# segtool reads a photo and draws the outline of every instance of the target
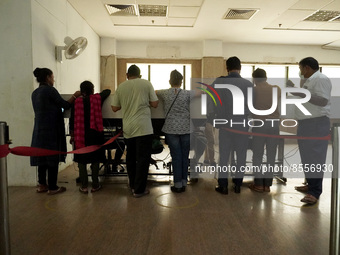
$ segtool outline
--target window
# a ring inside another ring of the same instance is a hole
[[[284,88],[286,83],[286,66],[282,65],[255,65],[255,69],[260,68],[265,70],[267,74],[267,82],[272,85],[277,85],[281,88]]]
[[[324,74],[330,79],[332,84],[332,88],[331,95],[336,97],[340,96],[340,87],[338,86],[337,86],[340,80],[340,67],[330,66],[322,66],[321,69],[323,74]]]
[[[170,87],[169,81],[170,79],[170,75],[171,71],[175,70],[175,69],[183,75],[184,79],[183,78],[182,88],[188,90],[190,89],[191,71],[191,64],[150,64],[144,63],[146,64],[135,64],[140,68],[141,72],[142,78],[149,80],[152,84],[155,90],[166,89]],[[127,63],[127,68],[134,64],[132,63]]]

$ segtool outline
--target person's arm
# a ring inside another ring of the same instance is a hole
[[[73,104],[76,99],[77,98],[81,96],[81,92],[80,91],[76,91],[67,101],[69,104]]]
[[[150,101],[149,103],[151,107],[156,108],[158,107],[159,101],[159,100],[155,101]]]
[[[309,101],[309,103],[319,106],[323,107],[327,105],[328,103],[328,99],[325,98],[320,96],[315,95],[311,95],[311,97]],[[292,95],[297,96],[303,98],[306,96],[304,93],[296,93],[290,92]],[[289,87],[294,87],[295,85],[289,79],[286,84],[288,88]]]
[[[115,112],[116,112],[120,110],[122,108],[119,106],[120,107],[116,106],[111,106],[111,107],[114,113]]]
[[[57,106],[66,110],[70,109],[76,98],[81,95],[80,91],[76,91],[67,101],[63,99],[59,93],[54,87],[50,87],[48,94],[49,99],[54,102]]]
[[[109,96],[111,94],[111,90],[110,89],[106,89],[104,90],[100,93],[101,99],[101,103],[103,106],[103,103]]]
[[[121,109],[121,105],[120,100],[118,95],[119,93],[119,86],[118,88],[115,92],[113,96],[113,98],[111,104],[112,111],[115,112],[119,111]]]
[[[157,108],[159,103],[159,101],[155,91],[151,83],[150,82],[149,93],[149,105],[154,108]]]

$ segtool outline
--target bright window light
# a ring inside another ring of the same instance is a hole
[[[184,79],[182,84],[182,88],[189,90],[190,88],[191,74],[191,64],[135,64],[140,68],[143,79],[149,80],[152,84],[155,90],[166,89],[170,88],[169,79],[170,81],[170,75],[171,71],[175,70],[175,69],[183,75]],[[127,68],[132,64],[133,63],[128,63]],[[150,73],[148,72],[150,67]]]
[[[281,88],[284,88],[286,83],[286,66],[282,65],[255,65],[255,70],[258,68],[264,69],[266,71],[267,75],[267,82],[272,85],[277,85]]]

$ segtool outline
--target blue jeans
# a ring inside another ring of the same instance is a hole
[[[173,173],[174,181],[174,185],[177,189],[187,185],[188,170],[189,162],[190,140],[190,134],[177,135],[175,134],[166,134],[166,137],[170,151],[172,159]]]
[[[312,195],[318,199],[322,192],[323,170],[321,173],[315,172],[311,172],[309,167],[312,163],[315,166],[320,165],[324,165],[326,161],[327,150],[328,146],[328,140],[304,140],[300,139],[298,142],[301,159],[301,162],[304,167],[305,175],[306,180],[308,184],[308,194]],[[297,136],[316,137],[321,137],[329,135],[330,131],[330,121],[328,117],[324,116],[325,117],[321,117],[303,120],[299,120],[299,124],[297,132]]]

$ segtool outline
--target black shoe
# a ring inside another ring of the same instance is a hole
[[[241,193],[241,187],[242,186],[236,185],[234,187],[234,192],[237,193]]]
[[[228,188],[226,187],[217,186],[215,187],[215,191],[216,191],[222,194],[227,195],[228,193]]]
[[[185,192],[186,188],[186,186],[182,186],[181,191],[184,192]]]
[[[170,187],[172,192],[179,193],[183,192],[183,187],[179,188],[174,187],[176,186],[172,186]],[[184,189],[185,191],[185,188]]]

